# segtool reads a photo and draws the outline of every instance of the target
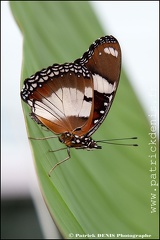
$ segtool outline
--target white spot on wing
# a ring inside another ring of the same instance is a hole
[[[116,59],[118,56],[118,52],[119,51],[115,50],[115,55]]]
[[[110,54],[110,52],[109,48],[104,48],[104,52],[108,54]]]
[[[98,122],[100,120],[96,119],[94,120],[94,124]]]
[[[32,86],[34,88],[38,87],[37,86],[37,83],[33,83]]]
[[[101,110],[100,113],[103,114],[104,112],[104,110]]]
[[[109,101],[111,101],[113,97],[112,95],[109,97]]]
[[[109,94],[115,91],[116,89],[116,82],[114,82],[114,84],[109,83],[107,80],[107,79],[104,78],[97,74],[93,75],[91,76],[93,76],[94,84],[94,90],[95,90],[101,93]]]
[[[118,56],[118,51],[115,49],[111,47],[106,47],[108,48],[104,48],[104,52],[108,54],[110,54],[115,57],[117,58]]]
[[[114,49],[111,47],[109,47],[110,53],[114,56],[115,56]]]

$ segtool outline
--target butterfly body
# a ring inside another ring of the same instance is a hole
[[[90,137],[82,136],[75,135],[68,132],[69,133],[64,133],[59,136],[59,140],[60,142],[65,144],[66,146],[70,148],[83,149],[89,150],[96,149],[101,149],[101,146],[98,146],[96,142]]]
[[[36,123],[43,125],[55,134],[56,134],[61,142],[66,145],[67,149],[71,148],[82,149],[100,149],[101,147],[97,145],[96,141],[92,140],[91,136],[100,126],[106,117],[112,104],[119,83],[121,64],[121,51],[118,41],[112,36],[106,36],[96,40],[83,55],[83,56],[72,63],[58,64],[53,65],[36,73],[24,81],[24,86],[21,92],[21,98],[31,107],[31,118],[36,121]]]

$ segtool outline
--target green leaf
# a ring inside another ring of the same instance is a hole
[[[151,122],[149,123],[123,69],[122,70],[119,88],[112,107],[105,121],[92,138],[96,140],[127,137],[137,136],[138,140],[133,143],[139,143],[138,147],[119,146],[104,144],[102,150],[88,151],[71,149],[71,159],[57,167],[51,174],[51,177],[47,176],[50,169],[59,161],[63,160],[68,154],[65,150],[53,153],[48,151],[63,148],[63,146],[57,139],[43,140],[30,140],[40,185],[43,196],[50,213],[64,238],[70,238],[70,233],[74,233],[74,237],[81,238],[83,234],[95,234],[95,238],[99,238],[97,234],[107,234],[112,233],[116,235],[112,238],[125,238],[115,234],[146,234],[151,235],[149,238],[156,239],[158,235],[158,210],[152,214],[155,206],[153,201],[151,193],[156,194],[157,187],[150,184],[157,181],[157,171],[151,172],[150,168],[156,166],[151,164],[151,155],[153,155],[150,144],[151,140]],[[24,41],[23,48],[23,63],[21,85],[22,87],[24,79],[35,73],[37,71],[56,63],[72,62],[81,56],[88,48],[90,44],[98,38],[106,34],[102,30],[89,3],[85,1],[17,1],[11,1],[10,4],[13,14],[22,32]],[[35,138],[54,135],[50,132],[46,131],[32,120],[29,115],[30,110],[27,104],[22,102],[28,135]],[[90,235],[84,238],[93,238]],[[158,155],[158,145],[156,153]],[[153,157],[152,161],[157,161]],[[106,235],[101,238],[107,238]]]

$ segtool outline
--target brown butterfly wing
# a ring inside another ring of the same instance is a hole
[[[24,87],[21,93],[22,99],[30,105],[32,113],[31,114],[33,119],[45,126],[49,129],[56,134],[61,134],[67,132],[75,134],[80,136],[87,133],[91,124],[93,113],[93,103],[92,105],[93,97],[93,80],[88,70],[83,66],[76,64],[66,64],[58,65],[56,64],[33,75],[30,79],[26,79]]]
[[[93,78],[94,90],[94,111],[92,119],[92,122],[90,126],[90,130],[88,131],[87,136],[92,135],[102,123],[106,117],[109,111],[113,101],[118,85],[120,76],[121,66],[121,51],[120,46],[117,40],[112,36],[106,36],[97,40],[90,46],[88,51],[84,53],[82,57],[74,62],[84,65],[91,73]]]

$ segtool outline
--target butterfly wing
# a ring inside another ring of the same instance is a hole
[[[62,65],[56,64],[40,71],[25,80],[23,90],[22,88],[21,95],[22,99],[30,105],[32,118],[38,123],[40,123],[56,134],[59,134],[68,132],[75,135],[90,137],[98,128],[102,123],[107,115],[113,101],[118,85],[120,75],[121,61],[121,50],[118,42],[113,36],[106,36],[97,40],[90,46],[88,51],[84,53],[82,57],[73,63],[63,64]]]
[[[70,63],[72,64],[64,64],[60,65],[56,64],[41,71],[37,73],[24,81],[24,87],[21,92],[21,98],[25,101],[30,105],[32,113],[32,118],[36,120],[37,123],[40,123],[45,126],[57,135],[62,133],[69,132],[80,136],[86,133],[88,129],[91,124],[91,116],[93,116],[93,103],[92,105],[93,97],[93,80],[91,76],[89,71],[83,66],[77,64]]]
[[[75,63],[83,65],[91,72],[93,78],[94,90],[94,112],[92,118],[92,122],[89,130],[87,134],[88,137],[92,135],[98,128],[101,125],[108,113],[112,104],[118,85],[120,76],[121,64],[121,51],[120,46],[117,40],[112,36],[105,36],[95,41],[89,48],[87,52],[85,52],[81,58],[76,60]]]

